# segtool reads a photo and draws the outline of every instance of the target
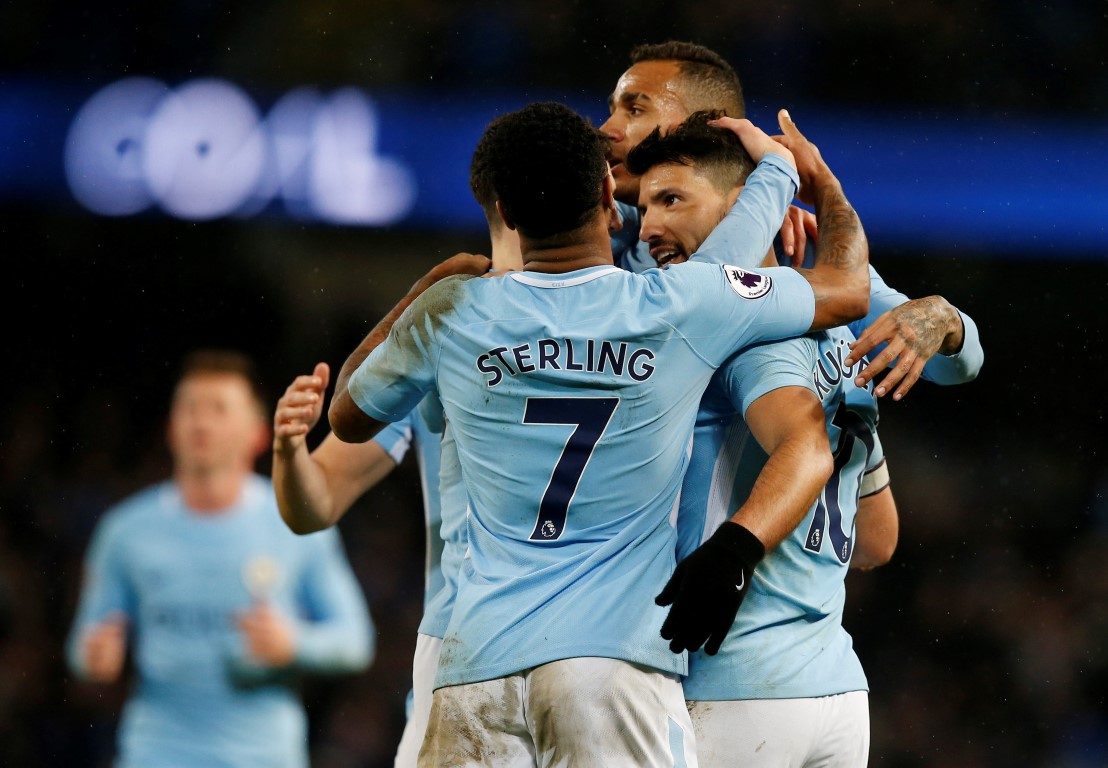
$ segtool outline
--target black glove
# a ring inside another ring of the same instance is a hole
[[[670,648],[675,654],[684,650],[695,651],[705,644],[705,652],[710,655],[716,654],[733,623],[739,608],[749,588],[753,570],[764,556],[765,548],[758,538],[742,525],[730,521],[723,523],[709,539],[676,566],[675,572],[654,602],[661,606],[673,604],[661,628],[661,636],[670,642]]]

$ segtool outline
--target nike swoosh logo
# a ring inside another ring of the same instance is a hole
[[[741,593],[745,584],[745,575],[740,572],[740,581],[736,586],[735,584],[736,591]]]

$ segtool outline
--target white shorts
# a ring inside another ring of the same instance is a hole
[[[439,655],[443,642],[441,638],[422,634],[417,634],[413,665],[412,707],[405,725],[394,763],[395,768],[416,768],[419,752],[426,731],[432,704],[433,685],[437,670]]]
[[[689,701],[688,706],[696,737],[700,768],[722,768],[727,765],[749,768],[864,768],[868,761],[870,735],[867,691],[856,691],[837,695],[810,698],[731,701]]]
[[[440,688],[435,691],[427,735],[418,759],[420,767],[490,766],[509,768],[600,766],[608,768],[697,768],[691,724],[678,678],[624,661],[606,658],[584,657],[555,661],[521,673],[484,682]]]

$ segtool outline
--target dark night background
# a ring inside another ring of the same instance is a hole
[[[1085,768],[1108,765],[1108,471],[1105,411],[1108,195],[1052,175],[1053,158],[1103,150],[1108,134],[1108,6],[1102,1],[1035,3],[971,2],[688,3],[628,2],[529,4],[410,2],[101,3],[84,10],[57,1],[0,5],[0,160],[0,238],[5,256],[6,358],[0,452],[0,766],[107,766],[125,684],[99,689],[72,681],[61,660],[89,534],[104,508],[169,471],[162,430],[172,378],[183,352],[200,345],[236,346],[258,358],[273,402],[293,377],[325,359],[335,367],[417,276],[456,251],[487,252],[485,232],[468,224],[440,228],[403,221],[384,227],[328,224],[270,214],[185,222],[153,209],[131,216],[103,217],[78,206],[60,178],[58,143],[13,140],[41,115],[12,94],[77,94],[61,111],[71,117],[92,91],[127,76],[144,75],[175,85],[195,77],[220,77],[256,93],[281,93],[303,85],[399,93],[433,110],[443,102],[517,105],[545,93],[593,106],[598,117],[634,43],[675,38],[702,42],[729,58],[742,78],[753,115],[788,105],[802,130],[821,144],[820,114],[896,115],[911,128],[911,115],[1084,128],[1045,134],[1027,178],[1100,208],[1077,245],[1064,224],[1043,223],[1034,242],[1015,249],[939,227],[923,245],[892,227],[869,227],[872,261],[889,284],[914,297],[940,293],[976,319],[987,357],[978,380],[955,388],[919,384],[904,403],[883,403],[881,428],[901,517],[900,546],[890,566],[849,576],[846,620],[871,683],[872,753],[875,768],[1038,766]],[[423,533],[418,480],[411,457],[346,516],[341,531],[380,631],[377,661],[366,675],[307,686],[316,768],[390,765],[400,730],[422,594]],[[930,201],[907,183],[901,217]]]

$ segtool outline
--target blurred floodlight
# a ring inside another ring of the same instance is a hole
[[[69,130],[65,146],[65,172],[72,193],[83,206],[97,213],[110,216],[123,216],[140,212],[151,205],[152,198],[145,180],[143,168],[144,146],[149,119],[169,90],[164,83],[148,78],[136,77],[118,81],[100,90],[80,109]]]
[[[398,161],[377,155],[377,115],[374,106],[366,95],[354,88],[345,88],[338,91],[316,112],[310,170],[310,198],[317,215],[320,219],[347,224],[382,225],[400,220],[410,209],[416,197],[416,183],[410,171]]]
[[[253,102],[236,86],[222,80],[204,79],[185,83],[167,96],[150,120],[145,144],[144,169],[152,192],[167,212],[185,219],[209,219],[232,213],[247,200],[258,181],[267,158],[266,137],[260,126],[260,116]]]

